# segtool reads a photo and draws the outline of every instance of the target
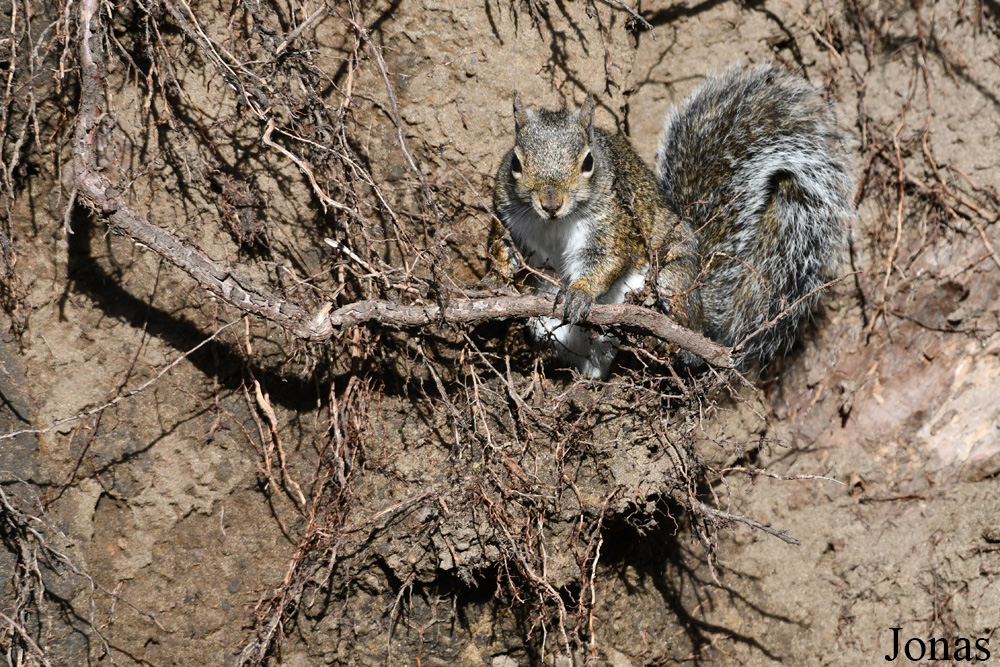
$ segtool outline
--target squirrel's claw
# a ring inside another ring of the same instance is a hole
[[[589,294],[583,290],[571,288],[566,289],[561,290],[556,299],[556,305],[558,303],[560,295],[564,297],[563,311],[563,321],[574,324],[586,319],[589,315],[595,299]]]

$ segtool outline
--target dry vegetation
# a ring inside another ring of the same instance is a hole
[[[949,372],[958,348],[942,342],[928,354],[925,333],[996,348],[997,164],[972,164],[936,134],[997,146],[998,23],[983,0],[946,5],[776,2],[726,8],[679,5],[637,14],[627,2],[495,2],[454,10],[436,3],[374,2],[189,4],[185,2],[11,2],[1,16],[0,179],[6,216],[0,230],[5,274],[0,289],[9,334],[0,358],[0,384],[7,408],[0,437],[0,529],[9,584],[0,601],[0,646],[9,664],[241,664],[527,664],[567,657],[582,664],[727,661],[720,636],[759,662],[784,657],[758,635],[707,619],[704,607],[746,604],[768,622],[783,622],[730,583],[740,570],[719,561],[728,530],[741,523],[778,549],[812,537],[762,519],[742,499],[748,483],[831,485],[839,477],[871,503],[927,496],[898,486],[878,495],[813,460],[800,470],[784,464],[820,440],[787,443],[782,424],[847,424],[859,401],[882,402],[876,349],[887,348],[890,367],[919,355]],[[492,294],[480,289],[493,168],[508,134],[504,80],[486,84],[526,42],[545,53],[523,53],[537,80],[571,100],[586,87],[603,93],[606,112],[638,133],[632,94],[677,83],[638,73],[637,48],[674,60],[685,47],[677,32],[715,12],[778,28],[758,51],[823,83],[857,138],[858,210],[848,265],[808,349],[798,349],[779,371],[752,383],[728,369],[728,352],[637,306],[596,307],[591,322],[626,335],[623,358],[607,384],[574,377],[525,344],[519,322],[551,307],[540,298]],[[971,134],[941,108],[952,103],[941,90],[960,91],[987,116]],[[647,581],[658,603],[653,643],[627,620]],[[676,345],[716,362],[701,375],[680,377],[668,364]],[[935,585],[933,630],[950,612],[954,593]],[[951,33],[977,38],[974,58]]]

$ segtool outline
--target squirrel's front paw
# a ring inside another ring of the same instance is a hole
[[[571,287],[560,291],[556,298],[556,304],[557,306],[561,295],[564,299],[563,308],[563,321],[574,324],[586,319],[589,315],[594,302],[594,298],[584,290]]]

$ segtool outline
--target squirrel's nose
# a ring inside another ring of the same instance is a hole
[[[558,192],[553,189],[543,191],[539,201],[541,207],[550,217],[554,217],[562,207],[564,202],[563,196]]]

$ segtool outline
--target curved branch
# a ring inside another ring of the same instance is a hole
[[[96,134],[101,131],[104,61],[96,35],[100,28],[97,12],[98,0],[82,0],[80,9],[81,43],[81,88],[80,109],[74,141],[74,159],[79,195],[96,213],[105,217],[112,230],[150,248],[192,276],[199,284],[222,300],[243,312],[268,319],[303,340],[322,341],[331,339],[346,327],[372,322],[395,326],[423,326],[441,323],[468,323],[502,319],[546,316],[554,313],[553,300],[540,296],[501,296],[489,298],[454,300],[443,306],[436,303],[401,304],[389,301],[361,301],[340,308],[327,315],[329,307],[316,315],[217,263],[197,248],[150,222],[128,205],[127,201],[103,174],[98,160]],[[631,328],[691,351],[715,366],[732,367],[731,351],[692,331],[679,326],[660,313],[636,305],[610,304],[594,306],[586,322],[595,325]]]
[[[334,327],[347,327],[371,321],[398,326],[419,326],[437,323],[467,323],[514,318],[549,316],[554,314],[553,300],[542,296],[520,295],[488,298],[453,300],[443,307],[437,304],[422,304],[406,305],[382,300],[362,301],[347,305],[331,313],[328,319]],[[584,322],[604,326],[620,326],[634,329],[690,351],[716,366],[728,368],[732,367],[730,350],[689,329],[680,326],[661,313],[637,305],[625,304],[595,304]]]

